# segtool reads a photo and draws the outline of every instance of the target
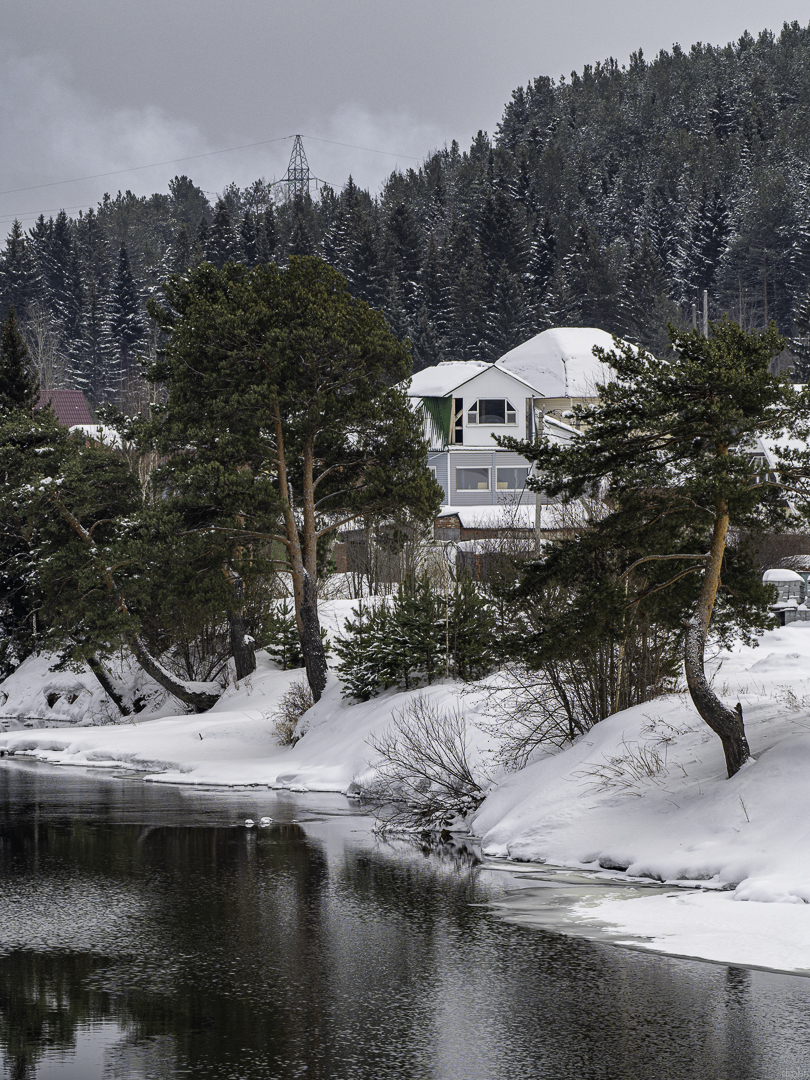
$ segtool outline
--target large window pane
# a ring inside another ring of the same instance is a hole
[[[490,472],[489,468],[456,468],[456,491],[474,491],[479,490],[488,491],[490,487]]]
[[[497,467],[497,490],[519,490],[524,488],[526,483],[529,471],[528,467]]]
[[[478,406],[479,419],[478,422],[485,425],[502,425],[506,423],[506,401],[503,399],[479,399]]]

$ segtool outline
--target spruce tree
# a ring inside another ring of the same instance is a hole
[[[122,376],[127,377],[134,371],[136,349],[143,339],[145,328],[141,313],[141,306],[137,288],[131,270],[126,246],[122,242],[120,246],[116,271],[112,281],[109,302],[109,333],[119,363]]]
[[[10,232],[6,239],[6,247],[0,258],[0,293],[4,310],[11,306],[24,317],[28,308],[40,298],[42,283],[40,274],[19,221],[15,218]]]
[[[15,308],[11,305],[0,329],[0,409],[5,415],[18,410],[32,414],[39,401],[39,391],[38,380],[31,370],[29,351],[17,324]]]
[[[223,199],[219,199],[216,204],[205,251],[205,259],[220,270],[226,263],[236,261],[238,249],[237,242],[227,204]]]

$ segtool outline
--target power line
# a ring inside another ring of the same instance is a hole
[[[346,143],[307,135],[306,138],[312,141],[316,141],[365,151],[377,154],[416,161],[421,161],[422,159],[411,155],[401,154]]]
[[[303,137],[290,135],[218,150],[116,170],[37,185],[0,191],[0,196],[10,194],[39,190],[63,185],[130,173],[147,169],[199,159],[294,139],[299,140]],[[309,135],[307,139],[327,144],[340,146],[386,156],[416,161],[422,160],[411,155],[396,153]],[[40,210],[0,216],[0,224],[18,218],[25,220],[43,213],[57,212]],[[290,182],[288,168],[288,177],[272,182],[267,186],[274,186],[281,183]],[[58,208],[67,210],[82,209],[86,204]],[[309,173],[310,178],[323,184],[327,182]]]
[[[294,136],[283,137],[256,142],[209,152],[132,167],[126,169],[116,170],[86,176],[25,187],[0,191],[0,196],[15,193],[19,193],[101,178],[134,172],[169,164],[174,164],[240,150],[288,140]]]

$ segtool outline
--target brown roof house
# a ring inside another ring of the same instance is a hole
[[[50,404],[58,422],[62,425],[69,428],[79,425],[92,425],[93,421],[86,401],[82,392],[74,389],[57,389],[59,390],[40,391],[39,408],[43,408]]]

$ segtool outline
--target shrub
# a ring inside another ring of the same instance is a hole
[[[310,707],[314,704],[311,690],[306,680],[301,680],[292,684],[280,700],[279,704],[272,716],[279,745],[294,745],[298,740],[295,733],[299,720]]]
[[[432,832],[446,828],[455,817],[465,815],[476,809],[484,799],[485,792],[469,761],[466,720],[461,709],[444,710],[420,693],[396,716],[393,725],[381,737],[372,737],[370,742],[381,758],[376,779],[363,792],[363,797],[375,802],[378,825],[383,830],[400,829]]]

